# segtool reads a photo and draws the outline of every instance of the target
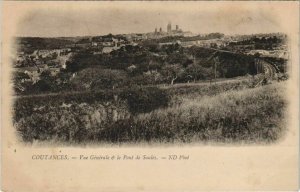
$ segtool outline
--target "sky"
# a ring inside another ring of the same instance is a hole
[[[190,31],[194,33],[204,33],[219,32],[230,35],[235,34],[269,33],[274,32],[284,32],[284,26],[282,22],[283,16],[279,14],[279,7],[264,3],[249,4],[245,3],[221,2],[216,1],[211,3],[190,1],[185,3],[179,2],[111,2],[86,2],[86,5],[73,3],[73,4],[66,3],[61,6],[55,5],[41,6],[37,6],[26,13],[19,21],[17,33],[18,36],[53,37],[82,36],[113,34],[136,33],[141,33],[152,32],[157,26],[158,30],[161,26],[165,32],[168,21],[172,23],[174,29],[176,24],[185,31]]]

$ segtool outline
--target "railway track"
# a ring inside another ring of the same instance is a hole
[[[277,73],[279,70],[279,69],[274,67],[277,65],[274,65],[264,60],[260,59],[257,61],[262,65],[263,71],[263,76],[259,78],[259,80],[255,87],[259,85],[262,85],[265,81],[265,83],[273,81],[276,77],[277,79]],[[215,56],[217,52],[227,53],[236,54],[241,54],[232,51],[216,49],[217,48],[206,48],[212,50],[216,51],[212,54],[211,58]]]
[[[262,65],[263,69],[263,73],[264,75],[259,78],[258,83],[256,83],[255,87],[266,84],[269,82],[270,82],[274,80],[277,78],[277,72],[274,66],[271,64],[265,61],[260,59],[259,62]]]

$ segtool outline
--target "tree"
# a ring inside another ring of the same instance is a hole
[[[149,70],[156,70],[161,68],[162,64],[162,63],[156,60],[152,59],[149,61],[149,62],[148,66]]]
[[[40,93],[47,92],[53,92],[57,91],[58,87],[56,83],[56,81],[55,77],[51,76],[51,75],[50,71],[46,70],[47,71],[43,71],[40,76],[40,80],[31,87],[31,91],[34,92]]]
[[[195,81],[198,80],[202,80],[211,79],[213,76],[213,69],[211,68],[207,68],[200,66],[202,65],[196,64],[192,64],[187,67],[184,73],[184,77],[186,81],[189,81],[191,79]]]
[[[164,77],[165,75],[166,80],[170,82],[171,85],[173,85],[175,80],[176,80],[183,71],[182,67],[178,64],[173,64],[175,65],[166,65],[162,68],[161,72]]]
[[[101,66],[106,64],[103,61],[104,58],[98,55],[94,55],[90,53],[84,52],[80,52],[82,53],[79,53],[72,55],[66,63],[66,70],[69,72],[77,72],[83,69],[94,66]]]
[[[147,47],[148,47],[149,51],[154,52],[159,52],[160,51],[159,48],[159,44],[157,43],[151,42],[147,42],[143,45]]]
[[[162,82],[163,77],[162,76],[157,70],[149,70],[151,71],[144,72],[142,77],[143,77],[144,80],[142,81],[145,82],[147,84],[156,84]]]
[[[174,53],[170,53],[166,59],[166,61],[170,64],[177,64],[186,65],[186,66],[192,62],[186,55],[187,54],[175,52]]]
[[[140,113],[144,113],[149,112],[155,109],[168,106],[169,98],[167,93],[165,90],[157,88],[158,87],[131,87],[131,88],[122,93],[121,97],[127,100],[129,109],[130,112],[134,114]]]
[[[17,94],[18,93],[22,92],[26,91],[26,90],[30,85],[31,84],[26,81],[30,80],[30,79],[29,75],[22,72],[16,72],[14,75],[13,80],[14,84],[14,88]]]
[[[128,79],[127,75],[125,71],[119,70],[103,69],[98,67],[96,68],[88,68],[83,70],[79,72],[78,73],[71,81],[72,86],[76,89],[94,89],[92,90],[101,89],[113,89],[119,87],[121,87],[125,85]]]
[[[72,73],[68,72],[64,71],[66,70],[61,70],[61,72],[57,74],[56,79],[58,87],[59,85],[60,90],[69,90],[71,89],[70,84],[70,80],[72,76]]]
[[[20,83],[26,80],[29,80],[30,78],[28,74],[21,72],[16,72],[14,75],[14,82],[15,84]]]
[[[42,72],[40,76],[40,79],[43,80],[48,81],[52,81],[56,79],[51,75],[51,74],[49,70],[46,70]]]
[[[91,89],[95,90],[98,89],[113,89],[122,87],[126,85],[128,80],[128,78],[126,72],[121,70],[115,70],[106,69],[102,70],[98,77],[93,81],[91,85]]]

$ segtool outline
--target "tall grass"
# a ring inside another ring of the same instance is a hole
[[[251,81],[247,80],[240,81],[190,86],[172,87],[165,89],[166,93],[171,100],[167,106],[153,110],[136,113],[132,113],[128,104],[125,100],[113,100],[113,97],[99,97],[100,95],[94,95],[95,99],[76,96],[81,100],[72,100],[55,96],[49,103],[45,99],[35,102],[36,98],[23,98],[16,102],[14,124],[23,141],[29,142],[40,141],[46,141],[74,143],[104,142],[109,143],[132,143],[147,142],[151,143],[198,142],[243,142],[266,143],[275,141],[282,137],[284,130],[283,118],[286,106],[285,93],[285,83],[276,83],[251,89]],[[144,92],[139,92],[143,97],[136,98],[134,102],[144,101],[142,106],[147,107],[146,103],[151,104],[150,100],[153,96],[144,97]],[[137,97],[134,93],[129,96]],[[155,100],[160,99],[155,96]]]
[[[117,143],[138,142],[163,143],[186,142],[235,142],[258,143],[267,143],[276,141],[281,138],[284,132],[284,126],[283,121],[286,104],[284,97],[284,83],[277,83],[270,85],[251,89],[235,90],[221,93],[214,96],[201,96],[193,98],[184,98],[181,103],[162,109],[158,109],[149,113],[140,114],[129,119],[120,119],[98,133],[98,140],[103,141]]]
[[[176,142],[204,142],[208,141],[225,142],[270,142],[278,140],[282,135],[284,128],[282,118],[284,118],[284,111],[286,104],[284,97],[284,85],[282,82],[262,87],[250,89],[246,89],[237,91],[236,90],[222,93],[215,96],[201,96],[193,98],[184,98],[180,105],[175,105],[165,109],[159,109],[146,114],[140,114],[130,123],[126,129],[118,130],[116,134],[120,133],[119,137],[126,134],[128,138],[133,138],[137,141]],[[118,126],[114,129],[120,129]]]
[[[172,99],[170,103],[170,105],[179,104],[185,99],[189,99],[196,98],[200,99],[204,96],[214,96],[218,94],[230,91],[237,90],[242,90],[247,89],[253,87],[253,78],[249,77],[246,77],[248,78],[229,80],[231,81],[225,81],[214,83],[207,83],[196,85],[198,84],[186,84],[182,86],[174,86],[166,88],[166,90],[168,94]]]

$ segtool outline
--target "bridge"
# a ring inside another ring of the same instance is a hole
[[[256,58],[255,61],[255,65],[257,73],[257,74],[261,73],[265,74],[264,75],[259,82],[259,84],[264,80],[271,81],[275,79],[276,77],[276,73],[280,72],[277,66],[262,59],[258,58]],[[212,56],[207,59],[209,60],[213,58],[215,63],[215,65],[219,64],[219,59],[217,55],[217,53],[221,53],[220,52],[224,53],[237,54],[241,54],[236,52],[231,51],[218,49],[214,48],[205,48],[208,49],[216,51],[212,54]]]

